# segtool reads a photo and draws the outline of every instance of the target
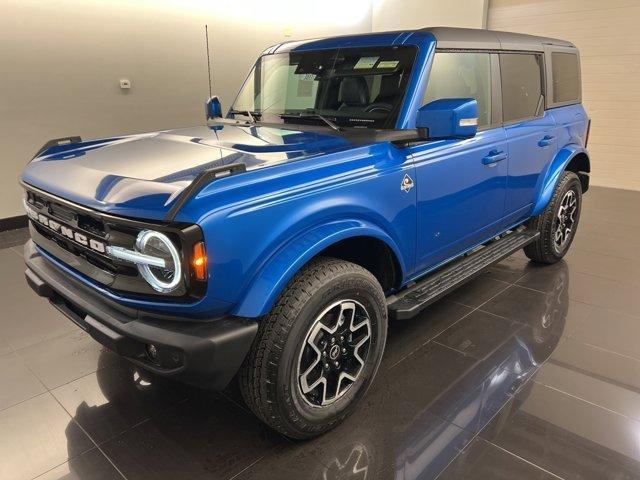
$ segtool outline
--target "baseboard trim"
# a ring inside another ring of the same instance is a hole
[[[0,219],[0,232],[8,230],[12,230],[27,227],[28,223],[27,217],[25,214],[20,216],[10,217],[8,218]]]

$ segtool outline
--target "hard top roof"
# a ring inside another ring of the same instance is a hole
[[[552,45],[566,47],[575,47],[572,43],[564,40],[518,33],[497,31],[482,29],[459,28],[449,27],[429,27],[419,30],[424,32],[428,32],[434,35],[440,48],[483,48],[513,50],[542,50],[545,45]],[[459,47],[459,45],[464,45],[467,47]]]
[[[422,29],[367,33],[287,42],[273,46],[265,50],[263,54],[301,50],[307,50],[344,47],[352,46],[397,45],[422,43],[430,37],[435,37],[438,48],[510,50],[542,51],[547,44],[562,47],[575,47],[572,43],[564,40],[524,34],[480,29],[449,27],[428,27]]]

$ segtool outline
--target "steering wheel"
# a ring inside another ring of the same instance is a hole
[[[380,103],[374,103],[367,106],[364,110],[365,113],[369,113],[375,111],[380,111],[387,112],[387,113],[391,111],[393,107],[390,104],[386,103],[382,103],[378,102]]]

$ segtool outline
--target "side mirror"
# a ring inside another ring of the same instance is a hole
[[[470,98],[462,98],[458,99],[441,99],[433,101],[421,107],[418,111],[416,121],[416,127],[422,135],[432,139],[470,138],[476,135],[477,131],[478,117],[478,111],[477,100]]]
[[[214,95],[207,100],[205,104],[205,112],[206,120],[217,118],[222,118],[222,106],[219,97]]]

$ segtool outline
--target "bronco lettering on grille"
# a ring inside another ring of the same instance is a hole
[[[106,247],[105,243],[91,238],[86,235],[75,230],[68,226],[63,224],[36,211],[25,201],[24,206],[28,216],[37,223],[46,227],[52,231],[80,245],[88,248],[99,253],[106,254]]]

